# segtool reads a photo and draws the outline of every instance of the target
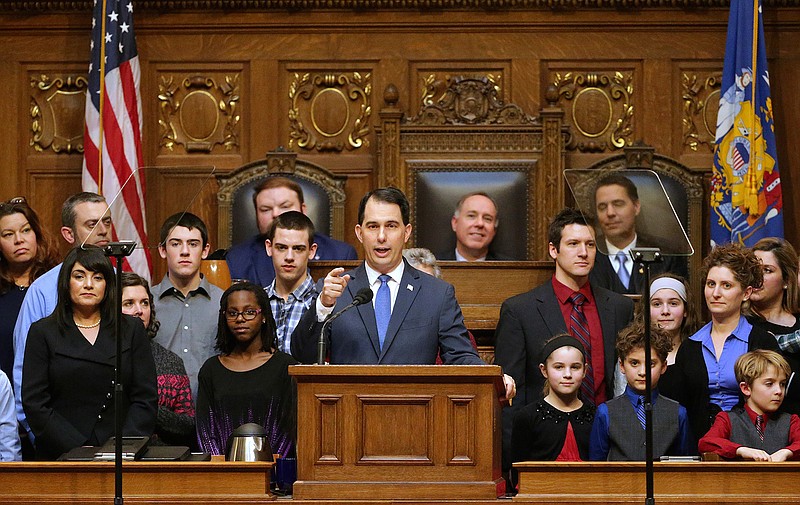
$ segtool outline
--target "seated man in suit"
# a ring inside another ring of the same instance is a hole
[[[268,287],[275,277],[275,273],[272,261],[267,255],[265,243],[265,236],[274,218],[284,212],[291,210],[306,212],[302,188],[295,182],[284,177],[269,177],[255,188],[253,198],[259,233],[249,241],[232,246],[226,254],[226,259],[232,279],[245,279],[264,287]],[[318,260],[354,260],[358,258],[355,249],[350,245],[316,232],[312,242],[317,244],[316,255],[311,259]]]
[[[549,253],[555,262],[555,271],[552,279],[530,291],[510,298],[503,303],[495,335],[495,362],[511,375],[519,386],[520,395],[515,403],[505,408],[503,414],[503,446],[504,468],[510,468],[510,446],[513,417],[520,408],[541,398],[544,380],[539,368],[541,352],[547,340],[557,334],[568,333],[580,340],[586,351],[586,375],[580,388],[583,402],[597,405],[614,397],[616,361],[615,346],[617,335],[633,318],[634,304],[630,299],[599,286],[590,281],[590,273],[595,263],[596,248],[594,230],[591,222],[579,211],[567,208],[555,216],[548,227]]]
[[[591,281],[597,285],[622,294],[641,294],[644,287],[644,276],[640,266],[634,264],[630,251],[637,247],[661,247],[658,238],[636,232],[636,219],[640,212],[641,208],[637,187],[630,179],[618,173],[611,173],[600,180],[595,187],[595,209],[602,234],[598,239],[601,251],[605,250],[608,254],[599,254],[591,274]],[[651,265],[651,276],[666,272],[687,277],[687,265],[684,259],[676,256],[664,256],[662,261]]]
[[[511,259],[497,254],[490,249],[491,243],[495,237],[497,228],[499,224],[498,208],[495,202],[487,193],[478,191],[463,195],[457,205],[451,220],[452,229],[456,235],[456,247],[436,256],[440,260],[473,261],[498,260],[507,260]]]
[[[434,364],[439,351],[445,364],[484,365],[468,339],[461,311],[455,297],[453,285],[412,268],[403,258],[403,247],[410,236],[412,227],[409,221],[409,204],[404,194],[396,188],[380,188],[366,194],[360,203],[355,233],[365,250],[365,262],[357,268],[346,273],[340,268],[333,269],[324,279],[317,300],[301,319],[291,340],[292,353],[300,362],[311,363],[316,361],[318,339],[323,321],[333,312],[349,305],[360,290],[369,289],[374,293],[373,302],[360,305],[345,313],[331,324],[326,340],[331,364]],[[509,399],[515,395],[513,380],[506,376],[506,394]]]

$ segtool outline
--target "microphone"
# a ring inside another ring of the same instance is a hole
[[[373,296],[373,292],[369,287],[360,289],[352,300],[352,302],[339,311],[329,316],[324,322],[321,329],[318,344],[318,355],[317,364],[324,364],[325,360],[325,334],[330,324],[344,313],[354,307],[371,302]]]

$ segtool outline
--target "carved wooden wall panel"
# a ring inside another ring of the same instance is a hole
[[[195,153],[241,152],[241,101],[242,87],[245,85],[241,65],[228,70],[210,71],[206,69],[199,71],[172,71],[160,67],[157,73],[159,116],[158,120],[160,153],[180,154]]]
[[[288,147],[301,152],[344,152],[367,149],[370,143],[372,115],[372,70],[367,68],[352,71],[320,70],[291,66],[286,69],[291,73],[290,82],[287,95],[289,100],[288,122],[289,128]]]
[[[49,150],[55,153],[83,153],[83,146],[85,93],[88,85],[85,73],[67,73],[57,71],[49,73],[30,72],[30,140],[29,145],[33,150],[38,152]]]
[[[570,126],[571,136],[566,146],[568,151],[610,154],[632,143],[636,137],[637,133],[635,126],[636,101],[635,96],[639,93],[638,76],[641,72],[640,66],[629,62],[613,63],[600,63],[589,66],[585,64],[573,66],[568,64],[551,62],[547,64],[548,82],[556,87],[559,98],[557,104],[565,109],[565,122]]]

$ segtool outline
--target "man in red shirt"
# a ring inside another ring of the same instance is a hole
[[[518,409],[541,398],[544,378],[539,370],[539,358],[545,342],[553,336],[562,333],[569,333],[582,342],[587,351],[587,376],[582,393],[583,400],[596,405],[614,397],[614,372],[616,368],[615,341],[618,333],[632,320],[634,304],[629,298],[593,284],[588,280],[596,258],[595,234],[591,221],[578,210],[567,208],[558,213],[550,223],[548,235],[550,256],[555,261],[555,271],[552,279],[528,292],[512,297],[503,303],[496,332],[495,363],[516,380],[517,394],[513,406],[506,407],[503,412],[503,442],[504,468],[510,467],[510,445],[513,416]]]

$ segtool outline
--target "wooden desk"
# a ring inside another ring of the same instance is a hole
[[[551,278],[554,268],[553,262],[466,262],[444,261],[438,263],[442,270],[442,278],[455,287],[456,297],[462,309],[467,328],[471,330],[487,330],[493,332],[497,325],[502,303],[510,297],[530,290]],[[323,277],[333,268],[341,266],[348,270],[361,264],[361,261],[309,261],[312,277],[316,280]]]
[[[125,503],[156,503],[160,505],[217,504],[234,505],[268,501],[275,499],[269,492],[271,463],[261,462],[251,463],[211,462],[123,462],[123,496]],[[112,504],[115,498],[114,462],[21,462],[17,463],[0,463],[0,504],[11,503],[20,505],[39,504]]]
[[[656,504],[706,505],[715,504],[800,504],[800,487],[798,481],[800,462],[772,463],[740,462],[675,462],[671,463],[655,463],[654,484],[654,496]],[[597,462],[593,463],[524,462],[513,464],[519,471],[519,493],[514,500],[519,502],[543,504],[564,503],[617,504],[644,503],[646,489],[644,463]]]
[[[502,488],[500,474],[500,405],[497,395],[503,391],[501,369],[495,366],[415,366],[300,365],[289,367],[289,373],[296,379],[298,400],[297,481],[294,486],[294,498],[302,500],[318,499],[327,500],[443,500],[494,499]]]

